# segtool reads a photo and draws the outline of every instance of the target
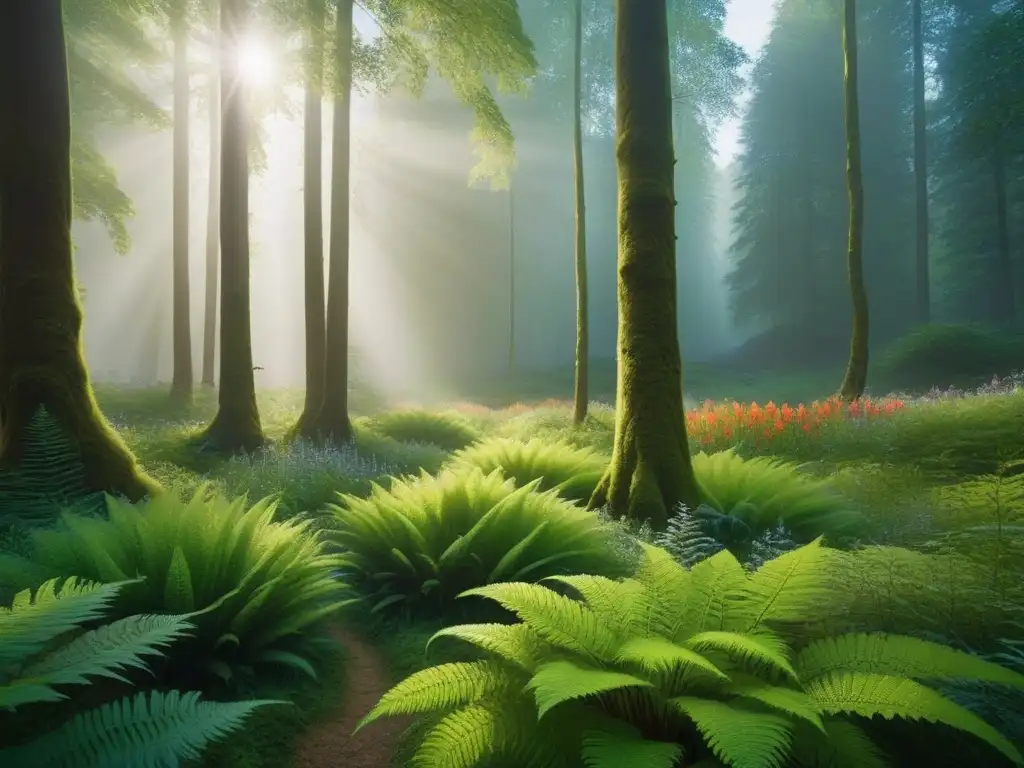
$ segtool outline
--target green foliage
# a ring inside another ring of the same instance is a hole
[[[709,455],[702,453],[695,455],[692,460],[702,500],[709,507],[742,523],[751,532],[748,541],[781,523],[799,541],[805,543],[823,534],[835,538],[855,532],[863,522],[860,513],[852,509],[849,501],[834,491],[826,481],[818,480],[800,472],[799,467],[768,457],[742,458],[730,450]]]
[[[688,568],[726,548],[749,568],[756,568],[797,546],[781,523],[754,536],[748,526],[736,517],[724,514],[704,505],[692,511],[681,505],[669,519],[666,530],[654,536],[653,543],[667,551],[677,562]]]
[[[57,578],[42,583],[34,594],[28,589],[16,595],[10,608],[0,606],[0,711],[0,732],[7,747],[0,750],[0,762],[21,768],[119,768],[128,765],[150,768],[178,766],[182,760],[198,758],[204,746],[239,728],[253,711],[273,701],[251,701],[232,703],[200,702],[198,693],[162,692],[142,693],[78,713],[54,727],[55,706],[70,699],[62,689],[67,686],[86,686],[97,692],[96,680],[102,678],[130,685],[129,673],[147,670],[147,660],[164,655],[167,646],[185,636],[194,627],[185,617],[172,615],[133,615],[83,632],[84,627],[105,619],[120,592],[133,582],[97,584],[70,579],[59,588]],[[40,735],[39,723],[49,727]]]
[[[163,494],[138,507],[108,499],[109,520],[64,513],[60,529],[33,532],[34,554],[31,560],[14,556],[0,556],[0,582],[29,584],[57,576],[77,575],[98,581],[120,581],[138,573],[146,580],[124,586],[114,608],[119,617],[140,613],[188,613],[195,628],[193,639],[169,660],[174,674],[206,684],[210,675],[232,685],[259,667],[288,667],[316,676],[306,657],[303,634],[343,605],[345,586],[332,575],[340,560],[328,553],[308,521],[274,522],[276,504],[267,498],[248,508],[244,497],[229,501],[201,489],[186,503],[173,494]]]
[[[369,428],[380,434],[402,442],[414,442],[434,445],[448,451],[454,451],[464,448],[480,439],[481,435],[467,420],[457,413],[439,413],[417,409],[404,409],[382,413],[370,419],[368,423]]]
[[[588,448],[579,448],[564,442],[554,442],[536,438],[526,442],[505,438],[491,438],[458,452],[452,458],[451,467],[477,467],[486,474],[499,470],[519,487],[538,480],[538,490],[545,491],[555,489],[559,495],[573,501],[588,501],[607,466],[607,459]]]
[[[31,526],[52,523],[62,509],[73,508],[82,512],[102,510],[104,504],[104,495],[88,490],[85,482],[84,467],[74,444],[67,436],[60,425],[45,408],[39,408],[26,427],[19,468],[0,469],[0,526],[23,525]]]
[[[624,572],[624,565],[612,549],[613,531],[594,515],[558,497],[554,492],[537,493],[536,482],[518,488],[497,471],[487,474],[475,468],[396,480],[388,491],[376,486],[367,499],[344,495],[332,509],[336,519],[336,538],[345,551],[347,577],[353,585],[368,594],[374,612],[402,610],[415,613],[425,608],[443,612],[451,610],[454,598],[465,589],[499,581],[540,579],[554,574],[587,572],[614,575]]]
[[[857,721],[877,715],[942,724],[969,733],[1020,766],[1024,759],[1013,745],[986,722],[930,687],[936,680],[969,679],[1024,688],[1024,675],[951,648],[911,637],[859,632],[796,643],[793,630],[809,619],[838,614],[831,598],[842,591],[835,574],[857,568],[857,556],[824,548],[817,541],[776,558],[749,574],[729,552],[722,552],[686,570],[661,549],[648,546],[634,579],[615,581],[595,576],[555,577],[552,581],[578,595],[578,600],[537,584],[503,583],[469,590],[463,594],[489,598],[517,615],[520,623],[463,625],[440,630],[431,640],[453,636],[485,652],[480,661],[443,664],[414,674],[387,692],[360,725],[391,715],[437,712],[443,716],[427,733],[411,765],[435,766],[442,755],[450,768],[477,766],[491,755],[514,756],[520,765],[573,765],[614,766],[632,764],[673,768],[681,759],[744,768],[780,768],[784,765],[866,768],[888,764]]]
[[[873,373],[886,389],[913,392],[925,391],[934,387],[973,387],[989,382],[993,376],[1004,376],[1024,367],[1024,335],[976,325],[935,325],[914,328],[887,348],[874,367]]]

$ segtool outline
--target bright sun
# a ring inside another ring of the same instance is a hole
[[[248,39],[242,45],[239,51],[239,63],[241,74],[248,85],[258,88],[265,87],[270,84],[274,76],[274,64],[273,57],[269,49],[260,39]]]

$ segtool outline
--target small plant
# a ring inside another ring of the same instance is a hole
[[[748,572],[729,552],[721,552],[686,570],[660,548],[644,545],[645,556],[633,579],[615,581],[590,575],[554,577],[555,586],[568,588],[578,599],[537,584],[505,583],[469,589],[464,595],[488,598],[517,615],[520,623],[461,625],[440,630],[431,640],[453,637],[479,648],[486,656],[478,661],[443,664],[415,673],[386,693],[359,726],[388,715],[436,712],[441,716],[424,737],[411,765],[471,768],[496,755],[519,765],[574,764],[675,768],[685,756],[687,763],[749,768],[781,768],[785,765],[827,765],[837,768],[880,768],[888,762],[856,720],[879,715],[939,723],[972,735],[1020,766],[1024,759],[1015,746],[982,719],[951,701],[928,684],[948,679],[971,679],[1024,688],[1024,676],[975,656],[917,638],[873,633],[853,633],[802,643],[797,640],[801,624],[831,610],[834,573],[856,563],[853,555],[822,547],[817,540]]]
[[[170,615],[133,615],[83,632],[82,627],[104,620],[119,592],[131,583],[94,584],[71,579],[58,588],[58,579],[45,582],[33,593],[29,589],[16,595],[10,608],[0,606],[0,742],[13,745],[0,750],[0,764],[24,768],[119,768],[130,765],[173,768],[183,760],[197,759],[205,746],[238,728],[253,711],[274,701],[250,701],[230,703],[200,701],[198,693],[144,692],[75,714],[53,728],[53,715],[43,718],[39,712],[54,711],[69,698],[62,690],[68,686],[86,686],[96,690],[95,680],[102,679],[128,685],[130,673],[147,670],[147,659],[162,656],[167,646],[182,639],[193,627],[186,617]],[[40,734],[39,722],[50,727]]]
[[[468,420],[456,413],[439,413],[416,409],[407,409],[386,412],[369,419],[368,426],[375,432],[399,441],[431,444],[449,451],[459,450],[480,439],[481,435]]]
[[[0,582],[33,584],[55,577],[77,575],[100,582],[123,581],[139,573],[146,580],[125,585],[112,609],[118,617],[139,613],[188,613],[195,628],[193,638],[169,659],[174,673],[188,679],[197,672],[232,683],[240,673],[249,674],[257,666],[288,666],[316,676],[304,655],[304,632],[345,604],[345,585],[333,576],[340,559],[328,553],[308,521],[274,522],[275,503],[267,498],[248,508],[245,497],[231,501],[202,489],[186,502],[171,494],[163,494],[138,507],[109,498],[109,520],[64,514],[61,529],[33,532],[33,557],[0,556]]]
[[[394,610],[416,611],[428,605],[432,610],[449,611],[457,594],[470,587],[508,580],[534,580],[558,573],[594,572],[608,575],[622,573],[626,568],[612,548],[613,530],[594,515],[549,492],[537,492],[537,480],[519,488],[498,471],[487,474],[476,468],[459,470],[445,469],[438,475],[396,480],[389,491],[377,486],[366,499],[346,495],[332,509],[337,521],[334,535],[345,552],[345,576],[353,586],[368,594],[375,612]]]
[[[505,476],[513,479],[518,487],[539,480],[538,491],[555,489],[559,495],[570,500],[584,503],[588,501],[607,467],[608,460],[591,449],[579,448],[564,442],[552,442],[534,438],[526,442],[504,438],[493,438],[475,444],[454,454],[450,466],[457,467],[476,467],[487,473],[500,469]]]

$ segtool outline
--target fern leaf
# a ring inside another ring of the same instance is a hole
[[[591,730],[585,733],[583,739],[582,756],[586,768],[620,768],[631,765],[642,766],[646,768],[674,768],[679,765],[683,754],[683,747],[678,744],[645,739],[634,729],[620,731]]]
[[[480,624],[460,625],[444,628],[435,633],[427,642],[426,649],[438,638],[447,637],[457,638],[502,658],[526,670],[532,669],[544,644],[527,624],[510,625],[498,624]]]
[[[261,700],[225,703],[200,701],[198,693],[165,692],[141,693],[77,715],[59,728],[24,746],[0,751],[0,763],[26,768],[114,768],[177,768],[182,761],[197,759],[205,746],[237,729],[255,709],[270,704],[283,704],[288,702]]]
[[[804,692],[796,689],[759,683],[740,683],[727,686],[725,691],[739,697],[754,700],[774,710],[805,721],[824,734],[825,732],[821,712],[815,702]]]
[[[187,613],[196,609],[191,572],[187,559],[181,546],[175,546],[172,555],[166,578],[164,592],[164,604],[168,610],[174,613]]]
[[[735,608],[735,598],[746,586],[747,577],[743,567],[731,552],[724,550],[694,565],[690,571],[688,588],[683,595],[675,597],[675,619],[664,633],[673,639],[679,639],[683,635],[696,632],[722,630],[727,628],[727,622],[731,613]]]
[[[509,722],[503,710],[481,704],[472,704],[456,710],[443,718],[427,732],[412,760],[412,765],[421,768],[473,768],[481,763],[485,758],[498,752],[508,743],[513,724]]]
[[[798,724],[794,734],[793,749],[793,757],[796,763],[807,768],[891,768],[891,764],[884,753],[859,726],[842,717],[828,717],[823,720],[825,738],[816,731],[803,730],[803,725]]]
[[[590,609],[603,621],[616,623],[628,632],[638,628],[638,624],[646,618],[649,612],[646,592],[643,584],[633,579],[614,580],[601,576],[586,574],[582,575],[558,575],[549,577],[544,581],[552,581],[566,585],[579,594]]]
[[[162,655],[160,648],[186,635],[193,625],[178,616],[156,615],[136,615],[101,626],[78,637],[24,670],[21,676],[42,681],[49,685],[87,684],[92,676],[109,678],[127,682],[118,672],[127,668],[146,669],[145,657]]]
[[[493,661],[476,661],[443,664],[416,672],[390,689],[358,724],[356,731],[383,716],[415,714],[437,710],[443,710],[473,704],[486,697],[509,693],[525,681],[524,676],[518,675],[506,665]]]
[[[913,680],[885,675],[851,672],[833,674],[812,680],[804,688],[823,711],[831,714],[848,713],[866,717],[880,715],[888,719],[901,718],[941,723],[973,735],[996,749],[1017,765],[1024,765],[1024,758],[1014,745],[994,728],[975,714],[944,697],[937,692]]]
[[[780,671],[794,681],[799,682],[799,677],[783,651],[784,644],[775,642],[769,636],[761,637],[729,632],[710,631],[697,634],[687,640],[686,645],[696,651],[709,650],[719,651],[748,664],[766,667]]]
[[[648,673],[668,673],[676,669],[687,668],[703,672],[718,680],[725,681],[729,679],[728,675],[699,653],[660,637],[632,637],[620,647],[616,658],[617,662],[635,664]]]
[[[1024,675],[973,655],[936,643],[917,638],[879,633],[859,634],[842,635],[813,642],[800,652],[795,661],[795,667],[805,680],[837,672],[861,672],[921,679],[963,679],[1019,687],[1024,687]]]
[[[289,667],[301,672],[314,681],[318,679],[317,672],[310,662],[298,654],[281,650],[269,649],[261,651],[254,656],[254,662],[269,664],[276,664]]]
[[[777,714],[746,710],[723,702],[692,697],[677,697],[669,700],[671,704],[693,721],[715,756],[731,768],[782,768],[791,740],[790,724],[787,719]]]
[[[559,660],[541,664],[527,685],[527,689],[533,689],[538,710],[538,718],[542,717],[551,709],[561,703],[593,695],[623,688],[640,687],[650,688],[654,686],[650,681],[625,673],[582,666],[567,660]]]

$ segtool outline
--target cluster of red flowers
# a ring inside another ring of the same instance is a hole
[[[865,398],[847,404],[836,396],[823,401],[815,401],[808,405],[800,404],[792,408],[787,402],[777,406],[772,400],[762,406],[755,402],[744,404],[737,402],[717,404],[707,399],[701,407],[690,410],[686,415],[688,435],[704,446],[721,446],[743,442],[759,444],[787,435],[806,434],[819,434],[827,425],[855,420],[872,420],[890,416],[904,407],[904,401],[896,399],[876,400]]]

